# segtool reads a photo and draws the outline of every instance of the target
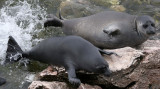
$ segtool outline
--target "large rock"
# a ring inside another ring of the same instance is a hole
[[[57,81],[51,82],[37,81],[33,81],[31,85],[30,85],[28,89],[71,89],[71,87],[67,86],[68,85],[64,82],[55,82]],[[96,86],[86,84],[82,84],[79,86],[80,87],[76,89],[103,89],[101,87],[94,85]]]
[[[37,81],[33,81],[31,85],[30,85],[28,89],[69,89],[66,85],[66,83],[62,82],[47,82]]]
[[[110,77],[106,77],[102,75],[92,73],[88,73],[81,71],[77,73],[77,77],[80,78],[80,79],[82,83],[79,89],[99,89],[103,88],[104,89],[160,89],[160,63],[160,42],[159,40],[151,41],[153,40],[148,40],[138,49],[129,48],[129,47],[113,50],[109,50],[109,51],[118,52],[116,53],[122,57],[118,57],[113,55],[109,57],[110,56],[105,56],[106,60],[109,62],[110,68],[113,72],[114,71]],[[55,87],[58,89],[63,87],[63,89],[70,89],[72,88],[68,82],[67,74],[64,70],[60,71],[56,71],[56,68],[53,69],[49,67],[49,68],[40,73],[38,77],[37,78],[38,82],[36,81],[31,84],[29,88],[30,89],[39,89],[35,87],[38,87],[43,86],[43,88],[41,89],[55,89],[56,88],[49,88],[47,87],[50,86]],[[61,86],[58,85],[61,84]],[[50,82],[45,82],[48,81]],[[42,84],[45,83],[47,84]]]

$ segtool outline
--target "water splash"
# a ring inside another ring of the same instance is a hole
[[[34,41],[34,39],[32,39],[33,35],[37,34],[39,32],[43,29],[42,25],[45,18],[46,13],[44,9],[39,6],[38,3],[39,0],[33,0],[31,3],[33,4],[29,4],[27,0],[20,1],[14,0],[9,0],[7,1],[6,1],[4,6],[0,11],[0,63],[2,64],[4,60],[5,56],[5,54],[7,47],[8,38],[10,35],[13,36],[22,49],[23,50],[29,50],[32,46],[32,41]]]

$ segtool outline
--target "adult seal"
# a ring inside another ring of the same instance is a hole
[[[101,55],[98,48],[97,48],[89,42],[82,38],[77,36],[71,36],[59,37],[55,37],[49,38],[44,40],[36,46],[34,47],[29,51],[23,52],[20,47],[12,36],[9,37],[6,59],[6,60],[13,61],[17,61],[21,59],[22,58],[26,58],[31,59],[45,63],[58,66],[63,66],[66,70],[68,73],[69,82],[72,84],[80,85],[81,81],[76,77],[76,70],[84,70],[89,72],[93,72],[103,74],[107,76],[109,76],[111,73],[108,64]]]
[[[63,31],[66,35],[76,35],[80,36],[89,41],[96,46],[100,48],[104,48],[111,49],[126,47],[127,46],[134,47],[139,45],[146,41],[151,35],[155,34],[155,23],[152,17],[145,15],[141,16],[131,15],[126,13],[113,11],[107,11],[99,13],[90,16],[78,18],[70,19],[64,19],[66,20],[60,19],[54,16],[46,21],[44,24],[44,27],[53,26],[58,27],[62,27]]]

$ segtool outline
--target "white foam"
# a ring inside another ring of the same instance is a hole
[[[38,30],[43,30],[41,29],[43,28],[39,29],[36,28],[37,24],[43,24],[43,19],[45,19],[45,15],[46,13],[43,8],[41,8],[38,4],[37,0],[33,2],[32,1],[32,5],[27,2],[27,0],[22,1],[12,0],[7,0],[3,8],[0,9],[0,60],[1,64],[4,60],[7,47],[8,38],[10,35],[13,36],[22,49],[23,50],[29,50],[32,46],[32,35],[35,34],[36,34],[40,31]]]

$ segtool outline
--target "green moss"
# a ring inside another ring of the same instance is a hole
[[[62,28],[59,28],[49,27],[47,28],[46,28],[37,34],[33,35],[33,39],[38,38],[38,39],[42,38],[43,39],[54,36],[64,36],[63,31],[62,33]]]
[[[109,3],[109,0],[89,0],[91,3],[99,6],[111,6],[111,3]]]
[[[40,6],[45,7],[43,8],[47,8],[46,12],[47,10],[47,13],[56,13],[57,9],[60,5],[61,2],[65,0],[39,0]]]
[[[29,65],[27,65],[28,67],[27,71],[28,70],[30,72],[40,72],[46,68],[47,68],[48,64],[41,63],[37,61],[31,61]]]

